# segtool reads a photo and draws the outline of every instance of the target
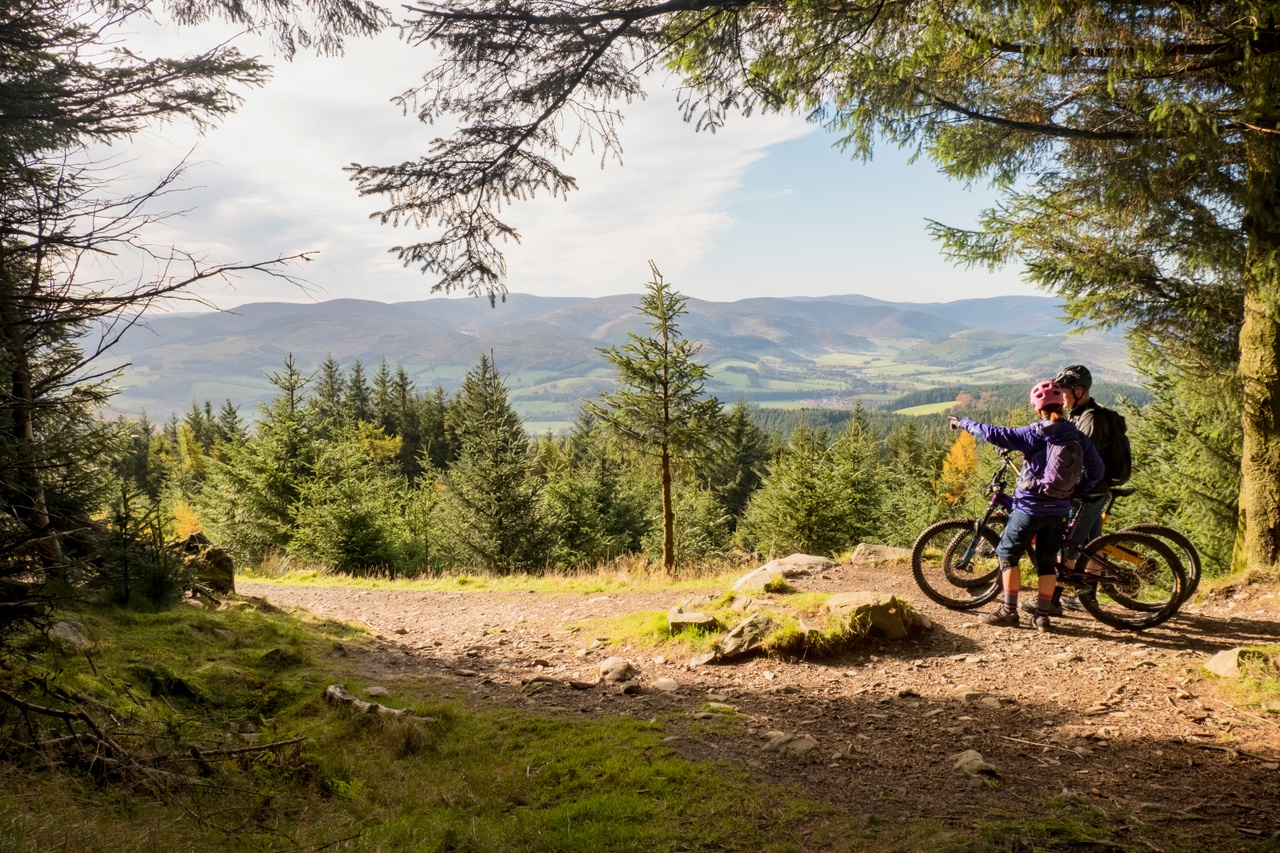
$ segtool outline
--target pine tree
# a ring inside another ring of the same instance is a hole
[[[701,346],[683,338],[676,320],[685,313],[685,299],[665,282],[654,263],[649,262],[653,278],[646,285],[646,293],[637,310],[650,320],[651,337],[629,334],[629,342],[620,349],[616,346],[600,351],[616,370],[618,390],[602,394],[600,403],[587,403],[587,408],[635,451],[655,461],[660,477],[663,540],[662,557],[664,570],[674,571],[676,564],[675,537],[675,509],[672,497],[674,468],[681,458],[693,455],[705,456],[711,435],[717,426],[721,407],[719,401],[704,394],[707,367],[694,360]]]
[[[457,401],[456,412],[461,440],[460,454],[442,478],[445,488],[439,509],[440,529],[459,562],[502,574],[543,569],[547,555],[545,528],[538,509],[542,483],[534,476],[535,460],[519,417],[509,403],[507,390],[489,357],[482,356],[477,367],[467,374]]]
[[[1240,393],[1227,349],[1220,349],[1195,363],[1174,364],[1167,349],[1140,342],[1133,348],[1135,364],[1148,378],[1148,388],[1156,398],[1138,411],[1130,407],[1121,407],[1127,418],[1135,460],[1133,481],[1138,493],[1118,502],[1114,513],[1117,525],[1157,518],[1184,531],[1201,552],[1207,573],[1221,574],[1244,560],[1236,551],[1241,442]]]
[[[437,386],[430,395],[424,395],[419,401],[417,415],[422,445],[421,458],[434,470],[444,470],[455,460],[460,452],[459,435],[453,424],[454,405],[446,399],[442,387]]]
[[[844,546],[853,546],[865,541],[876,541],[883,537],[878,525],[879,511],[883,498],[883,489],[879,481],[880,463],[876,437],[868,422],[865,412],[859,403],[852,413],[849,421],[829,452],[831,470],[830,477],[836,501],[835,508],[843,514]]]
[[[372,423],[374,417],[372,395],[365,377],[362,362],[358,358],[353,364],[347,381],[343,403],[343,412],[347,422],[356,422],[360,421]]]
[[[707,466],[711,487],[726,515],[730,533],[734,530],[745,511],[749,499],[762,482],[762,470],[776,452],[770,436],[754,424],[746,402],[740,399],[725,418],[713,438],[712,455]]]
[[[394,401],[394,384],[390,366],[386,359],[382,358],[373,379],[371,398],[371,422],[379,426],[389,434],[396,435],[400,434],[400,425],[396,417],[397,410]]]
[[[268,378],[280,392],[268,406],[260,406],[261,417],[250,439],[230,445],[223,460],[211,460],[209,477],[199,499],[199,509],[214,540],[234,548],[239,559],[256,563],[274,551],[284,550],[292,537],[301,494],[314,473],[315,447],[304,412],[306,379],[298,370],[291,354],[284,361],[284,371],[271,374]]]
[[[227,397],[220,409],[216,421],[216,428],[218,440],[225,445],[245,438],[245,429],[239,414],[238,407]]]
[[[287,550],[337,571],[355,573],[371,569],[387,570],[394,574],[400,567],[399,541],[406,487],[404,480],[393,472],[392,464],[399,449],[399,442],[388,438],[376,427],[365,423],[344,427],[339,433],[316,445],[314,475],[301,486]]]
[[[634,478],[628,478],[625,465],[596,420],[587,411],[581,411],[569,436],[560,440],[548,438],[539,453],[539,461],[546,473],[547,484],[543,494],[544,517],[555,541],[553,559],[556,565],[567,567],[591,566],[640,549],[648,527],[643,498],[636,490]]]
[[[345,414],[345,402],[347,391],[347,384],[341,367],[337,360],[330,354],[322,364],[312,389],[307,406],[308,417],[317,435],[327,435],[340,429],[348,423]]]
[[[423,427],[421,420],[422,404],[419,400],[414,386],[403,366],[398,365],[390,392],[391,400],[392,420],[396,426],[395,433],[401,438],[402,442],[398,463],[399,468],[411,485],[416,483],[422,471]]]
[[[761,487],[751,498],[739,530],[739,537],[750,547],[770,555],[783,555],[795,552],[818,554],[830,554],[845,546],[849,539],[847,501],[832,475],[832,459],[824,435],[803,426],[793,432],[784,448],[774,461]]]

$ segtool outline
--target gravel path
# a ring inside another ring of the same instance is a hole
[[[1053,633],[982,626],[974,614],[943,610],[920,595],[906,565],[840,565],[821,577],[793,582],[804,589],[830,592],[861,589],[900,594],[939,624],[922,639],[876,645],[831,661],[812,662],[757,658],[734,664],[691,667],[687,659],[601,645],[581,626],[584,620],[669,608],[690,598],[687,593],[648,592],[571,595],[332,588],[239,582],[239,592],[369,627],[380,641],[363,662],[368,682],[394,688],[397,679],[429,676],[462,695],[551,714],[624,714],[661,722],[675,747],[691,757],[740,761],[768,778],[804,784],[816,797],[874,821],[928,818],[966,831],[995,811],[1031,813],[1062,797],[1128,816],[1120,849],[1216,849],[1246,845],[1280,832],[1280,725],[1264,712],[1230,706],[1201,665],[1214,652],[1247,643],[1280,643],[1280,594],[1255,587],[1196,607],[1161,627],[1137,635],[1115,632],[1081,613],[1054,620]],[[624,695],[603,686],[582,690],[557,685],[531,691],[521,684],[534,676],[595,681],[601,659],[624,656],[639,668],[644,685],[669,676],[680,690]],[[998,784],[987,784],[953,772],[954,754],[973,748],[999,770]],[[773,732],[811,735],[819,747],[798,759],[762,750]],[[732,706],[732,719],[708,702]]]

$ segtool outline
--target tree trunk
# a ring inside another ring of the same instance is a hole
[[[36,543],[37,548],[51,573],[62,561],[61,543],[52,533],[40,467],[42,463],[36,440],[34,413],[35,406],[29,337],[31,322],[24,303],[11,285],[8,292],[0,296],[0,345],[4,351],[4,360],[8,375],[5,379],[14,451],[14,458],[5,461],[10,470],[6,471],[6,491],[3,500],[11,514],[25,523]]]
[[[1275,96],[1280,77],[1280,57],[1266,53],[1251,57],[1246,98],[1246,119],[1255,127],[1273,129],[1246,137],[1247,168],[1244,225],[1248,241],[1244,318],[1240,334],[1240,374],[1243,396],[1243,447],[1241,469],[1240,515],[1244,530],[1243,553],[1247,567],[1272,572],[1280,571],[1280,144],[1273,130],[1280,127],[1280,104]]]
[[[661,451],[661,475],[663,526],[663,567],[667,572],[675,572],[674,513],[672,500],[671,455],[665,443]]]
[[[1241,356],[1239,371],[1243,382],[1243,447],[1241,477],[1240,509],[1244,530],[1244,557],[1247,567],[1271,571],[1280,570],[1280,326],[1277,314],[1276,282],[1260,282],[1250,281],[1245,302],[1245,319],[1240,338]],[[1277,270],[1269,273],[1274,280]]]

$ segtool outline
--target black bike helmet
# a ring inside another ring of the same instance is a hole
[[[1083,365],[1076,364],[1064,368],[1052,381],[1062,387],[1068,389],[1082,386],[1086,391],[1091,390],[1092,380],[1091,372]]]

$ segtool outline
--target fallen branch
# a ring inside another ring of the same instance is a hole
[[[118,755],[124,756],[128,753],[108,736],[92,717],[80,710],[69,711],[28,702],[4,690],[0,690],[0,698],[14,706],[27,712],[61,719],[67,722],[81,722],[91,729],[95,739],[103,746]]]
[[[203,771],[212,773],[212,768],[207,764],[210,759],[222,759],[273,752],[309,740],[304,735],[290,739],[263,744],[256,744],[242,747],[202,750],[194,746],[189,747],[189,754],[173,754],[161,756],[156,760],[163,762],[189,761],[199,764]]]
[[[1055,749],[1073,754],[1079,756],[1079,754],[1074,749],[1051,744],[1041,743],[1014,737],[999,735],[998,737],[1006,740],[1049,749]]]
[[[1279,763],[1276,759],[1260,755],[1236,748],[1211,744],[1194,744],[1197,748],[1225,752],[1237,757],[1241,756],[1268,763]]]
[[[192,592],[198,594],[212,602],[216,607],[220,607],[224,604],[223,600],[216,596],[211,588],[203,584],[196,582],[191,582],[191,588]]]
[[[355,696],[345,689],[342,685],[335,684],[327,687],[324,694],[327,701],[331,704],[347,705],[362,713],[396,717],[404,717],[422,722],[435,722],[434,718],[414,716],[409,709],[394,709],[378,703],[364,701]]]
[[[292,745],[304,742],[309,739],[303,735],[291,739],[258,745],[214,750],[197,750],[203,758],[222,757],[227,757],[257,753],[277,750]]]

